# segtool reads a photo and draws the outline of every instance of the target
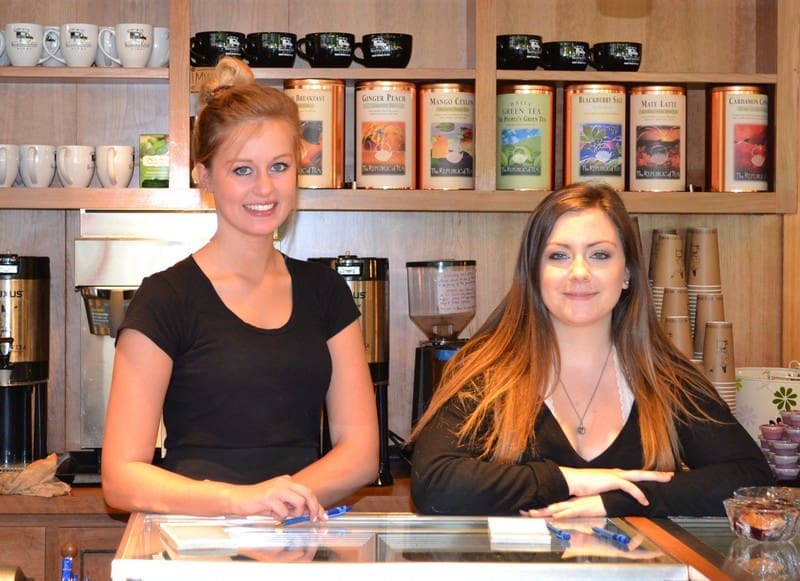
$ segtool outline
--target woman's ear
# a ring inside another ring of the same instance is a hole
[[[210,191],[208,187],[209,171],[203,163],[197,163],[192,171],[195,181],[199,184],[202,189],[206,191]]]

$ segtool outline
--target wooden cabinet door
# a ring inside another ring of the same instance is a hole
[[[16,527],[2,526],[0,530],[0,566],[20,567],[26,577],[38,581],[45,580],[45,527]]]
[[[124,532],[124,526],[110,527],[60,528],[58,532],[58,554],[48,559],[50,567],[48,579],[57,579],[61,569],[61,564],[67,544],[74,546],[73,569],[77,574],[78,579],[88,579],[92,581],[107,580],[111,578],[111,564]]]

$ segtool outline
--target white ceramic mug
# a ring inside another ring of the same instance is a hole
[[[110,28],[103,28],[99,33],[99,48],[108,58],[124,67],[146,67],[152,50],[153,42],[153,25],[137,23],[123,23]],[[105,36],[114,36],[118,58],[114,57],[105,49]]]
[[[23,182],[26,187],[49,187],[55,177],[56,169],[56,147],[51,145],[20,145],[20,154],[19,169]]]
[[[133,174],[135,157],[135,149],[133,146],[117,145],[101,145],[96,148],[96,170],[98,178],[102,186],[106,188],[124,188],[128,186],[131,180]]]
[[[103,30],[113,30],[112,26],[102,26],[98,28],[98,49],[96,53],[95,65],[98,67],[120,67],[121,63],[113,61],[112,57],[118,61],[118,57],[114,35],[110,33],[103,34]],[[101,48],[101,42],[103,47]]]
[[[169,63],[169,43],[170,41],[169,28],[165,27],[153,27],[152,38],[152,50],[147,65],[149,67],[166,67]]]
[[[43,50],[43,42],[44,28],[41,24],[27,23],[8,23],[5,28],[5,47],[11,66],[35,66],[43,63],[48,57]]]
[[[10,65],[10,63],[5,46],[5,38],[4,31],[0,29],[0,66],[6,66]]]
[[[98,44],[98,26],[93,24],[79,23],[62,24],[55,33],[57,41],[56,50],[60,49],[64,57],[59,57],[57,53],[53,51],[50,43],[45,42],[44,49],[48,56],[71,67],[90,67],[95,61]]]
[[[43,67],[61,67],[65,66],[63,55],[60,44],[59,26],[50,25],[44,28],[43,38],[44,54],[48,56],[42,64]]]
[[[84,145],[62,145],[57,148],[56,161],[57,159],[57,174],[61,182],[64,187],[74,187],[79,188],[88,187],[94,174],[95,166],[95,147]]]
[[[0,187],[11,187],[16,180],[19,170],[19,146],[14,144],[0,144]]]

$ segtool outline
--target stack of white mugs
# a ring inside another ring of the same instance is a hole
[[[10,23],[0,30],[0,66],[24,66],[115,67],[166,67],[169,62],[169,28],[142,23],[123,23],[112,26],[102,26],[86,23],[71,23],[49,26],[33,23]]]
[[[82,188],[89,187],[95,174],[101,186],[107,188],[127,188],[133,176],[135,161],[135,147],[127,145],[101,145],[96,147],[87,145],[0,144],[0,189],[20,185],[25,187],[40,188],[50,187],[55,181],[57,175],[62,188]]]
[[[721,283],[718,235],[717,228],[687,228],[686,241],[676,229],[653,229],[649,268],[651,292],[656,312],[666,331],[679,349],[705,372],[729,407],[735,412],[736,398],[736,383],[732,324],[725,319],[724,300]]]

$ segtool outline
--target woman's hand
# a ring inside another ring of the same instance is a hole
[[[315,494],[307,487],[294,481],[290,476],[284,475],[252,485],[236,485],[232,487],[231,498],[232,514],[239,515],[262,515],[281,520],[306,514],[310,516],[312,521],[325,517],[324,510],[317,499]]]
[[[674,473],[648,470],[596,469],[586,469],[559,467],[568,485],[570,494],[575,497],[583,497],[597,495],[603,492],[614,490],[620,490],[629,494],[641,504],[645,506],[649,505],[649,501],[641,490],[634,482],[650,481],[657,482],[666,482],[670,481]]]
[[[546,507],[539,509],[521,510],[520,514],[524,516],[528,516],[536,518],[546,518],[559,519],[585,517],[602,517],[606,516],[606,511],[600,495],[591,495],[593,496],[575,497],[566,501],[551,504]]]

